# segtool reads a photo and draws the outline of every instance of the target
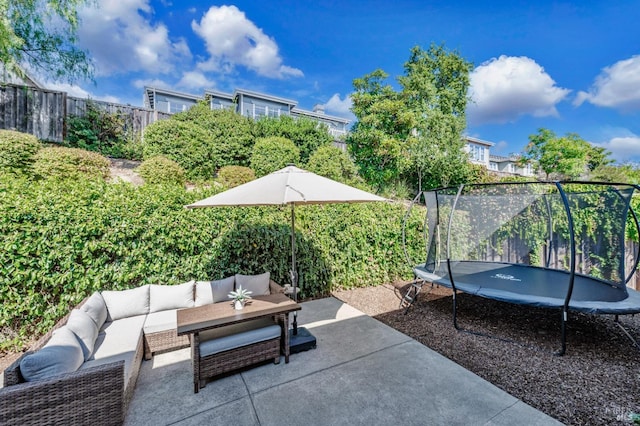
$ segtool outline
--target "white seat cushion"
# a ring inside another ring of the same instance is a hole
[[[234,290],[235,277],[231,276],[220,280],[210,281],[196,281],[196,287],[195,306],[200,306],[229,300],[228,294]]]
[[[194,287],[195,281],[190,281],[179,285],[150,285],[150,300],[149,311],[150,313],[173,309],[194,307]]]
[[[125,383],[127,383],[132,371],[132,366],[135,359],[137,348],[141,338],[146,315],[140,315],[129,317],[114,321],[105,323],[97,338],[93,355],[89,360],[84,363],[80,369],[83,369],[98,365],[102,365],[123,359],[125,362]]]
[[[200,333],[200,356],[202,357],[245,346],[256,343],[277,338],[281,335],[281,327],[268,318],[265,318],[257,320],[244,322],[206,331]]]
[[[169,310],[156,312],[148,314],[145,320],[144,325],[144,332],[145,334],[165,331],[170,329],[177,330],[177,315],[176,313],[177,309],[172,309],[174,310]]]
[[[270,272],[268,272],[258,275],[249,275],[235,274],[235,285],[236,291],[240,286],[244,289],[252,292],[251,296],[270,295],[270,289],[269,285],[270,279]]]

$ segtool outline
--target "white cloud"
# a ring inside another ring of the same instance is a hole
[[[137,79],[132,82],[133,86],[140,89],[144,88],[145,86],[158,88],[169,89],[173,89],[174,85],[167,82],[161,79]]]
[[[574,105],[578,106],[587,101],[594,105],[615,108],[623,111],[640,110],[640,55],[636,55],[628,59],[619,61],[609,67],[605,67],[597,77],[588,92],[580,91],[574,101]]]
[[[185,40],[170,41],[168,28],[163,24],[153,24],[149,17],[154,13],[147,0],[100,0],[97,7],[82,9],[80,13],[81,21],[78,33],[78,38],[80,46],[89,50],[95,62],[97,75],[101,76],[136,71],[142,71],[154,73],[167,73],[172,72],[177,61],[191,58],[191,53]]]
[[[325,109],[328,113],[339,116],[353,116],[351,109],[352,105],[352,101],[349,95],[346,95],[344,99],[340,99],[340,94],[336,93],[329,100],[325,105]]]
[[[184,73],[181,79],[177,84],[178,87],[194,90],[192,89],[213,89],[216,85],[214,81],[208,79],[203,73],[196,71],[190,71]]]
[[[469,122],[473,124],[492,123],[503,123],[515,121],[521,116],[529,114],[537,117],[550,116],[557,116],[556,104],[563,100],[569,94],[570,90],[558,87],[553,79],[534,60],[527,57],[511,57],[502,55],[498,59],[494,58],[482,64],[473,70],[470,76],[470,93],[472,100],[468,103],[467,112]]]
[[[259,28],[251,21],[246,18],[245,13],[234,6],[212,6],[204,15],[199,23],[194,20],[191,25],[194,32],[204,39],[210,58],[205,62],[199,64],[200,69],[207,71],[217,71],[228,73],[238,66],[244,66],[260,75],[272,78],[299,77],[304,75],[301,70],[283,64],[276,42]]]
[[[114,96],[108,95],[101,96],[92,94],[79,86],[67,83],[48,82],[44,85],[49,90],[57,91],[66,92],[68,96],[86,99],[87,98],[108,102],[115,103],[121,103],[120,99]]]
[[[630,161],[640,161],[640,136],[635,135],[631,135],[614,137],[607,141],[602,143],[593,143],[593,145],[605,148],[612,153],[611,157],[618,162],[623,163]]]

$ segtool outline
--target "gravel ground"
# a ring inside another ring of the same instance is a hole
[[[334,292],[334,296],[388,325],[408,335],[532,406],[568,425],[614,425],[631,424],[629,414],[640,413],[640,351],[614,322],[612,316],[596,316],[573,313],[569,316],[567,351],[563,357],[553,355],[560,345],[560,315],[558,311],[509,304],[463,294],[458,295],[458,324],[463,331],[456,331],[452,321],[452,293],[449,289],[435,288],[428,293],[427,285],[405,316],[398,308],[400,296],[405,294],[407,286],[402,284],[389,285]],[[636,340],[640,340],[640,317],[620,317],[621,322]]]

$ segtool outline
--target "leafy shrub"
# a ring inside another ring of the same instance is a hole
[[[163,156],[156,156],[144,161],[137,169],[140,176],[149,184],[173,184],[184,185],[185,181],[185,171],[178,163]]]
[[[126,131],[127,118],[122,112],[111,113],[101,108],[96,102],[88,101],[86,105],[86,110],[84,115],[73,115],[66,118],[66,128],[67,134],[65,140],[65,145],[69,147],[81,148],[86,150],[99,152],[104,155],[127,159],[125,146],[128,142]]]
[[[34,335],[42,334],[85,297],[97,290],[125,289],[149,283],[177,284],[192,279],[216,279],[240,272],[250,274],[271,271],[274,280],[283,284],[289,283],[290,254],[290,210],[269,207],[186,209],[182,206],[212,195],[212,189],[188,191],[179,186],[133,185],[111,185],[102,181],[80,179],[71,186],[59,180],[41,180],[34,183],[21,178],[0,175],[0,191],[4,200],[0,205],[0,309],[0,350]],[[401,226],[405,210],[400,204],[372,203],[296,207],[297,258],[303,297],[326,294],[334,288],[374,285],[412,276],[402,253]],[[419,237],[409,241],[415,247],[413,260],[422,256],[423,244]],[[412,225],[417,228],[423,221],[419,216]]]
[[[208,148],[215,170],[228,165],[248,166],[255,138],[252,133],[252,120],[227,109],[220,109],[212,110],[207,101],[202,101],[186,111],[174,115],[171,119],[192,123],[201,127],[205,130],[210,139],[210,144]]]
[[[357,178],[357,170],[355,165],[346,152],[334,146],[329,145],[318,148],[312,155],[307,165],[308,170],[325,177],[344,183],[349,183]]]
[[[41,145],[36,137],[32,135],[15,131],[7,130],[0,130],[0,171],[8,172],[16,174],[29,174],[34,160],[34,156],[41,147]]]
[[[225,166],[218,171],[217,180],[219,183],[228,188],[232,188],[251,181],[256,178],[255,174],[253,170],[247,167],[239,166]]]
[[[194,180],[201,179],[212,179],[217,168],[217,162],[211,149],[213,143],[211,137],[203,127],[193,122],[168,119],[155,122],[146,128],[144,138],[144,158],[147,159],[155,156],[162,155],[175,161],[186,170],[187,178]]]
[[[251,159],[251,167],[254,171],[257,177],[263,176],[280,169],[291,163],[296,164],[300,161],[300,150],[294,145],[292,141],[282,137],[270,137],[260,139],[256,141]]]
[[[86,178],[101,179],[105,179],[109,177],[110,173],[110,163],[108,159],[97,153],[76,148],[56,147],[47,147],[40,150],[35,156],[35,161],[33,167],[35,175],[42,178],[51,178],[74,179],[82,177]]]
[[[330,145],[334,138],[329,135],[326,125],[320,124],[318,122],[305,117],[301,117],[296,119],[286,114],[276,118],[270,117],[264,117],[254,123],[256,138],[279,136],[290,140],[300,149],[300,159],[302,163],[306,163],[312,154],[320,147]]]

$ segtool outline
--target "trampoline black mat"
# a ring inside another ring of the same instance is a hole
[[[525,265],[494,262],[459,261],[451,263],[454,284],[457,290],[487,298],[513,303],[552,308],[560,308],[564,305],[569,285],[570,274],[568,272]],[[627,288],[621,288],[595,278],[576,274],[569,309],[596,314],[625,314],[640,313],[640,292]],[[433,273],[426,270],[424,265],[416,266],[413,271],[417,277],[452,289],[446,264],[441,264],[439,269]]]

